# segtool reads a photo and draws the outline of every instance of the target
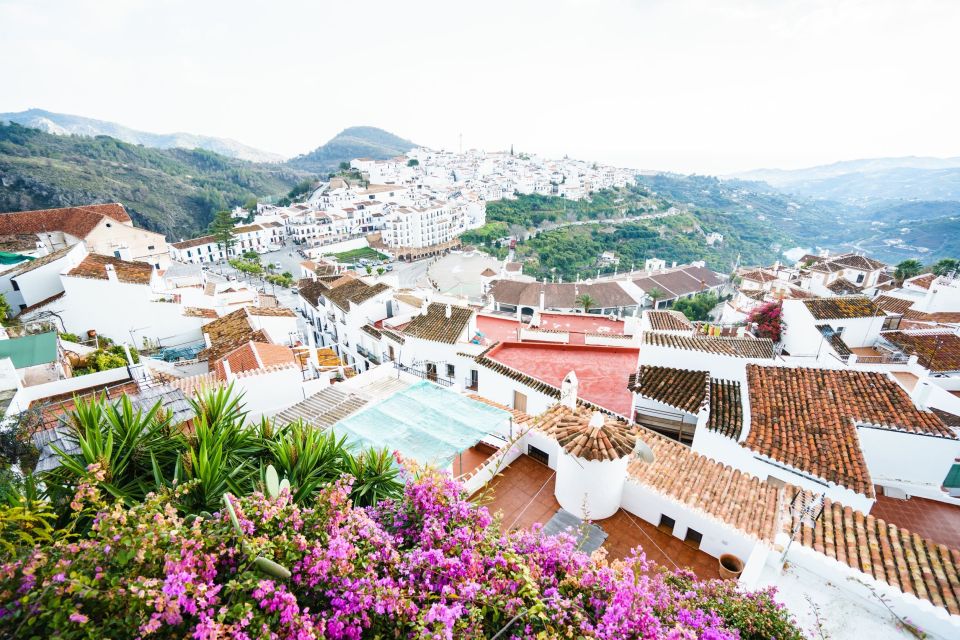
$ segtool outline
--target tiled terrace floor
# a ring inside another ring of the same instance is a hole
[[[479,443],[464,451],[453,459],[453,475],[457,477],[467,474],[479,467],[492,455],[496,452],[495,448],[489,445],[483,443]]]
[[[877,500],[869,514],[954,549],[960,549],[960,507],[918,497],[902,500],[882,495],[882,490],[877,486]]]
[[[555,473],[552,469],[524,455],[520,457],[491,482],[488,507],[492,513],[502,512],[502,527],[507,530],[529,527],[535,523],[546,523],[560,507],[554,496]],[[603,546],[611,559],[626,557],[635,546],[641,546],[649,559],[666,568],[689,568],[702,578],[718,578],[718,560],[690,546],[681,540],[658,529],[640,518],[621,509],[614,516],[596,522],[609,536]]]

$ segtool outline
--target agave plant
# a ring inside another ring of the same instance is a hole
[[[106,476],[99,486],[116,499],[131,504],[141,501],[147,493],[155,489],[154,468],[171,470],[183,445],[181,433],[171,425],[169,416],[160,412],[159,402],[147,412],[134,408],[128,397],[124,396],[112,405],[103,397],[87,400],[77,399],[75,407],[67,416],[72,435],[79,447],[79,454],[68,454],[59,448],[55,449],[61,461],[61,466],[44,477],[45,483],[50,487],[68,490],[88,474],[87,469],[90,464],[99,463]]]
[[[344,437],[338,437],[331,431],[324,431],[296,422],[276,430],[275,437],[267,442],[272,462],[288,479],[293,488],[293,499],[300,504],[307,504],[317,490],[343,473],[351,456],[346,446]]]
[[[189,400],[197,418],[203,419],[205,423],[215,428],[221,424],[238,425],[245,424],[247,413],[242,402],[243,393],[235,394],[233,384],[228,386],[206,391]]]
[[[385,448],[380,450],[371,448],[361,452],[357,455],[348,457],[345,472],[351,475],[355,478],[351,493],[351,499],[356,506],[371,506],[384,499],[395,499],[401,496],[403,488],[398,468],[392,454]]]
[[[248,431],[240,424],[222,420],[210,425],[203,414],[198,414],[193,423],[193,432],[188,439],[188,447],[181,455],[173,476],[178,483],[193,481],[195,485],[180,499],[180,506],[187,514],[213,510],[228,491],[238,494],[244,494],[249,490],[256,468],[248,456],[258,450],[250,443],[252,439]]]

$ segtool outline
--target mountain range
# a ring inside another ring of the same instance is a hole
[[[22,112],[0,113],[0,122],[14,122],[23,126],[41,130],[47,133],[58,135],[79,135],[92,137],[105,135],[127,143],[162,149],[178,148],[189,149],[199,148],[214,152],[224,156],[255,162],[278,162],[284,160],[281,155],[260,150],[230,139],[179,132],[167,134],[160,134],[141,131],[111,122],[73,115],[52,112],[40,109],[30,109]]]
[[[762,181],[782,191],[807,197],[856,204],[867,204],[880,200],[960,200],[960,158],[900,157],[853,160],[795,170],[761,169],[739,173],[729,177],[751,181]]]

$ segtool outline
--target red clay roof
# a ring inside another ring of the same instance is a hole
[[[867,297],[860,295],[853,295],[828,298],[819,298],[802,301],[814,318],[819,320],[830,319],[846,319],[879,316],[885,315],[883,311]]]
[[[883,310],[889,313],[902,315],[910,309],[914,302],[913,300],[909,300],[887,295],[881,295],[874,299],[874,303]]]
[[[801,544],[893,587],[944,608],[952,615],[960,615],[960,552],[879,519],[826,499],[823,512],[812,527],[807,524],[800,524],[798,540]],[[784,529],[790,532],[797,523],[798,514],[791,518],[784,507]]]
[[[573,409],[557,403],[537,419],[537,428],[557,440],[558,444],[570,455],[591,461],[619,460],[632,453],[636,443],[638,427],[621,420],[581,407]],[[591,422],[596,414],[598,426],[593,426]]]
[[[131,223],[131,219],[122,204],[117,203],[6,213],[0,216],[0,235],[9,235],[61,231],[79,239],[84,239],[105,217],[124,224]]]
[[[549,388],[541,391],[550,395],[560,387],[565,376],[572,370],[576,372],[579,382],[579,398],[625,417],[631,414],[632,394],[627,388],[628,376],[637,369],[639,349],[618,347],[514,342],[497,344],[477,358],[477,363],[496,370],[498,364],[506,366],[499,371],[526,384],[535,386],[537,382],[545,383]]]
[[[683,313],[676,311],[669,310],[663,311],[651,311],[644,312],[651,326],[651,329],[655,331],[675,331],[692,330],[693,326]]]
[[[938,276],[932,273],[927,273],[909,279],[904,283],[908,283],[923,289],[929,289]]]
[[[955,371],[960,370],[960,337],[953,333],[913,334],[900,331],[883,332],[882,337],[895,344],[908,353],[917,355],[920,364],[934,372]]]
[[[655,460],[651,463],[640,461],[632,462],[628,469],[632,479],[655,490],[659,493],[743,531],[756,538],[772,542],[777,532],[777,517],[780,489],[753,476],[694,452],[690,448],[643,428],[639,436],[653,451]]]
[[[150,284],[154,267],[146,263],[125,261],[115,257],[96,254],[88,254],[84,260],[70,270],[66,275],[80,277],[108,280],[107,267],[112,266],[120,282],[140,284]]]
[[[957,438],[933,413],[919,410],[903,388],[884,374],[872,372],[748,365],[747,372],[751,419],[751,426],[743,446],[790,466],[871,497],[875,491],[860,447],[855,422],[888,429],[951,438]]]
[[[658,366],[642,365],[638,371],[630,376],[628,384],[630,390],[643,396],[692,414],[697,414],[707,398],[709,379],[709,372]]]
[[[296,363],[293,350],[286,346],[259,342],[252,342],[248,341],[222,357],[215,364],[219,377],[224,375],[223,361],[229,362],[232,373],[239,373],[244,371],[257,370],[280,365],[288,365]]]

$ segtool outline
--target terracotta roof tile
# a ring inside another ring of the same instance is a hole
[[[150,284],[153,271],[153,267],[146,263],[125,261],[115,257],[96,254],[88,254],[81,262],[66,274],[70,276],[108,280],[107,267],[112,266],[120,282],[139,284]]]
[[[201,331],[209,337],[211,343],[210,347],[201,351],[197,356],[202,359],[206,358],[210,364],[214,364],[223,357],[246,342],[269,342],[267,335],[261,330],[255,330],[250,323],[246,308],[240,308],[203,326]]]
[[[761,269],[757,269],[752,271],[747,272],[740,275],[741,279],[764,283],[777,280],[777,276],[774,274]]]
[[[294,311],[286,307],[272,307],[250,306],[246,308],[249,315],[261,317],[297,317]]]
[[[331,283],[329,290],[323,292],[323,296],[327,298],[343,311],[349,311],[351,301],[355,304],[360,304],[372,298],[380,293],[391,289],[387,284],[377,282],[373,285],[369,285],[361,279],[350,276],[346,276]]]
[[[648,398],[692,414],[698,413],[707,398],[709,379],[709,372],[658,366],[642,365],[638,371],[630,376],[627,387],[632,391]]]
[[[960,324],[960,312],[936,312],[928,313],[911,310],[907,310],[903,315],[904,319],[918,323],[935,324]]]
[[[212,319],[216,319],[218,316],[214,309],[193,307],[184,307],[183,312],[183,316],[194,317],[198,317]]]
[[[905,281],[905,283],[911,284],[920,288],[928,290],[933,283],[938,277],[936,274],[928,273],[916,276]]]
[[[84,239],[105,217],[120,223],[130,223],[131,219],[122,204],[117,203],[93,205],[51,209],[26,211],[0,214],[0,235],[34,234],[39,233],[61,231],[79,239]]]
[[[635,461],[628,468],[632,480],[648,487],[672,500],[677,501],[759,539],[772,542],[777,534],[780,489],[753,476],[715,461],[663,436],[644,429],[639,436],[654,452],[654,462]]]
[[[693,326],[683,313],[676,311],[668,310],[670,311],[644,311],[653,331],[663,331],[692,330]]]
[[[181,242],[171,243],[171,246],[181,250],[188,249],[207,244],[212,244],[217,242],[216,237],[212,235],[203,236],[182,241]]]
[[[960,615],[960,552],[870,515],[865,514],[825,498],[823,512],[812,527],[807,523],[799,523],[798,543],[900,590],[943,608],[953,615]],[[796,515],[792,521],[785,509],[784,528],[789,531],[798,524]]]
[[[710,382],[710,410],[707,428],[735,440],[739,440],[743,425],[743,409],[740,382],[713,378]]]
[[[762,359],[774,359],[773,343],[770,339],[738,338],[731,338],[704,336],[679,336],[670,334],[646,332],[644,336],[644,343],[648,345],[696,351],[736,357]]]
[[[563,449],[572,455],[587,460],[616,460],[632,454],[636,444],[638,427],[596,411],[580,406],[575,409],[571,409],[563,405],[557,404],[537,418],[536,427],[546,434],[554,438]],[[593,426],[598,422],[603,426]]]
[[[431,302],[426,313],[413,317],[409,324],[402,331],[408,337],[415,337],[426,340],[451,344],[455,344],[467,326],[474,312],[468,308]],[[446,318],[446,310],[449,305],[451,316]]]
[[[909,300],[887,295],[881,295],[874,299],[875,304],[884,311],[894,314],[902,315],[908,311],[913,304],[914,300]]]
[[[918,360],[921,365],[935,372],[960,371],[960,337],[952,333],[928,333],[916,334],[899,331],[882,332],[882,337],[901,348],[906,352],[918,356]]]
[[[883,311],[867,297],[860,295],[844,296],[830,298],[818,298],[802,301],[815,319],[821,320],[828,319],[843,319],[879,316],[885,315]]]
[[[747,372],[751,419],[749,432],[743,446],[812,475],[838,484],[870,497],[874,495],[873,485],[861,451],[855,422],[888,429],[952,438],[957,438],[932,412],[918,410],[903,388],[884,374],[873,372],[748,365]]]
[[[863,271],[873,271],[883,269],[887,266],[885,263],[859,255],[851,254],[828,259],[832,263],[847,268],[855,269]]]
[[[826,288],[837,295],[843,295],[860,294],[863,288],[843,277],[840,277],[829,284]]]

